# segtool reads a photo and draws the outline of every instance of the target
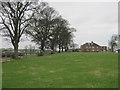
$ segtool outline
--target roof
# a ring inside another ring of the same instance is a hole
[[[101,46],[97,44],[92,41],[90,42],[88,44],[88,42],[80,46],[88,45],[89,46],[93,45],[97,46]]]

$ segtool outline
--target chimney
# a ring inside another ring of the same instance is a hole
[[[93,41],[91,41],[91,45],[93,45]]]

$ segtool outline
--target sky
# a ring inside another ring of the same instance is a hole
[[[107,2],[95,2],[93,1],[89,2],[85,0],[87,2],[80,2],[76,1],[72,2],[68,1],[64,2],[55,2],[53,1],[53,2],[49,2],[49,5],[55,9],[55,10],[59,12],[59,13],[63,18],[67,19],[71,26],[75,28],[78,31],[74,32],[74,42],[80,46],[82,44],[83,44],[87,42],[91,42],[92,41],[100,45],[107,46],[108,44],[108,42],[113,34],[118,34],[118,3],[116,2],[112,2],[116,0],[110,0],[111,2],[106,1]],[[0,44],[0,47],[7,48],[12,47],[12,45],[4,40],[3,37],[0,37],[0,40],[2,40],[2,44]],[[25,41],[20,42],[20,47],[18,48],[23,48],[27,45],[31,45],[29,44],[36,45],[30,42],[32,41],[25,40]]]

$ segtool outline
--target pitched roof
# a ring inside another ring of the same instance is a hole
[[[91,46],[95,45],[96,46],[101,46],[97,44],[92,41],[89,43],[88,42],[82,45],[82,46],[87,45]]]

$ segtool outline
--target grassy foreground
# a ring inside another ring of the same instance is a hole
[[[63,53],[46,56],[37,57],[24,59],[20,60],[10,61],[12,62],[7,62],[2,65],[3,73],[3,78],[2,83],[3,88],[117,88],[118,86],[118,57],[117,53],[86,53],[74,52],[71,52],[67,53]]]

